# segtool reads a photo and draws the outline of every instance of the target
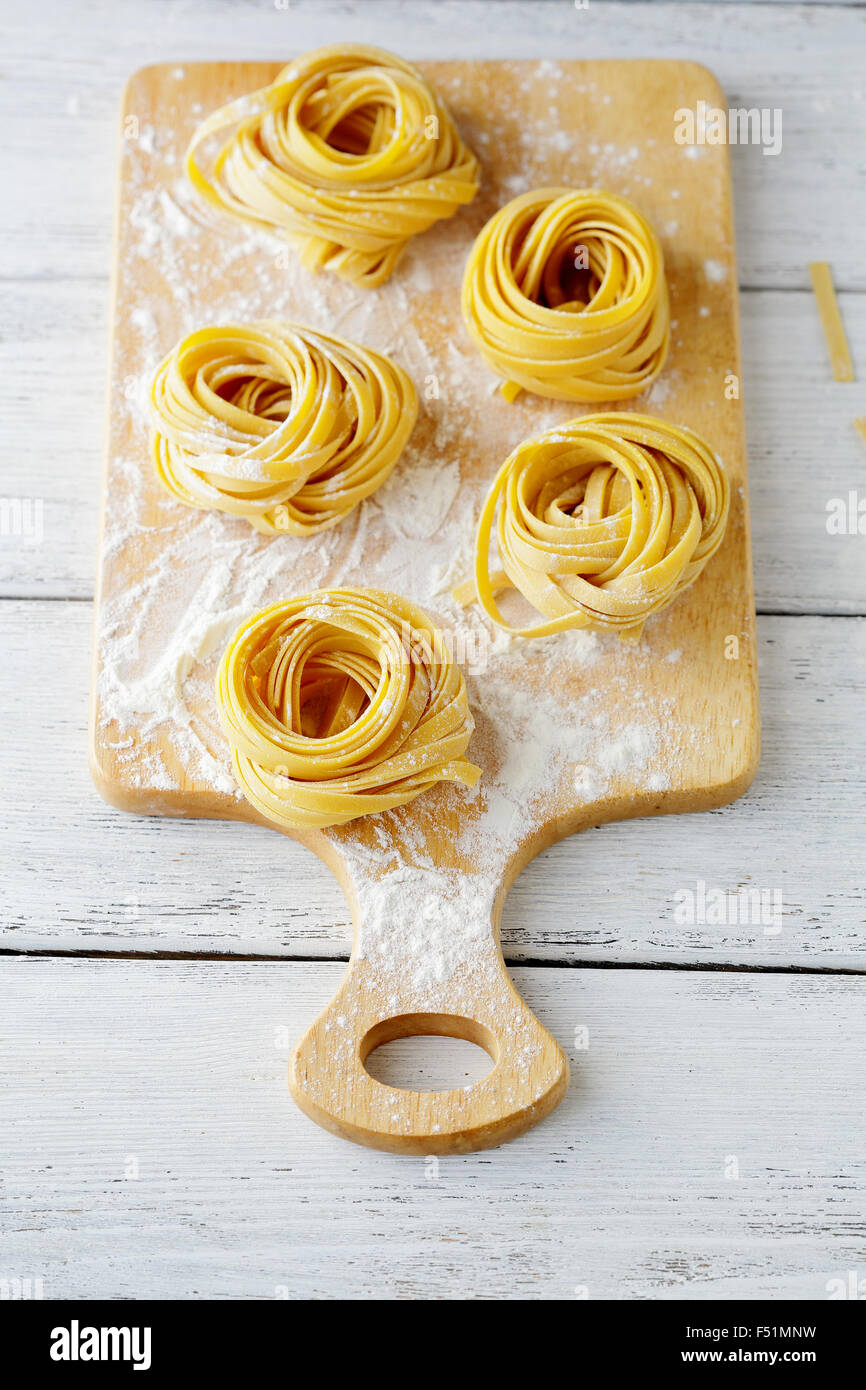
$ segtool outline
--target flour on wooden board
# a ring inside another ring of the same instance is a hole
[[[653,662],[679,660],[680,652],[636,647],[624,668],[609,659],[618,642],[608,635],[574,632],[527,643],[495,628],[475,606],[461,610],[449,590],[471,573],[475,522],[490,476],[462,475],[467,435],[498,463],[522,437],[550,428],[581,411],[572,405],[526,398],[508,407],[453,314],[474,223],[462,214],[410,245],[393,279],[374,294],[302,268],[294,251],[266,232],[219,220],[199,203],[179,172],[188,111],[169,130],[147,129],[124,149],[129,206],[119,268],[126,297],[141,296],[131,314],[125,356],[113,365],[112,389],[127,402],[126,434],[109,459],[110,505],[103,542],[104,585],[99,627],[101,729],[131,784],[162,790],[191,782],[239,798],[216,713],[212,679],[227,638],[250,612],[293,591],[350,583],[395,590],[425,608],[446,630],[464,672],[477,728],[469,753],[482,763],[483,779],[474,792],[443,788],[452,805],[468,796],[481,813],[464,823],[455,847],[468,861],[503,863],[539,825],[543,796],[566,779],[586,802],[601,801],[625,773],[644,770],[646,785],[661,792],[671,779],[656,763],[676,759],[679,740],[701,739],[701,730],[672,733],[669,708],[652,697]],[[422,404],[417,428],[390,480],[338,527],[311,540],[261,537],[240,519],[185,508],[150,485],[148,394],[153,371],[178,338],[207,322],[283,317],[354,339],[393,356],[413,377]],[[484,874],[445,875],[432,863],[411,805],[371,819],[373,845],[334,831],[364,917],[358,952],[385,975],[406,961],[419,998],[473,969],[493,968],[490,881]],[[564,71],[554,61],[545,65],[549,102],[525,131],[521,174],[498,172],[492,132],[467,121],[463,132],[482,157],[492,204],[550,180],[608,185],[638,200],[645,184],[640,145],[571,147],[550,115]],[[612,727],[594,671],[627,686],[632,714],[619,727]],[[725,279],[725,261],[713,259],[702,266],[707,289]],[[654,404],[677,389],[676,375],[653,389]],[[420,331],[412,309],[423,300],[429,334]],[[126,567],[141,575],[133,588],[121,582]],[[164,758],[156,734],[168,741],[173,757]],[[412,916],[401,916],[409,894]]]

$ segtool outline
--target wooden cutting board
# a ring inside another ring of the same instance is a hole
[[[725,147],[678,145],[673,136],[677,109],[727,105],[711,74],[681,61],[561,61],[423,63],[483,164],[483,187],[473,206],[417,239],[387,286],[365,293],[327,275],[309,276],[276,238],[216,219],[198,206],[183,177],[182,155],[196,122],[219,104],[270,82],[281,64],[205,64],[149,67],[131,78],[123,106],[107,449],[90,757],[98,789],[116,806],[137,813],[257,820],[254,810],[234,793],[212,693],[213,671],[227,639],[246,613],[275,599],[333,583],[389,588],[421,603],[456,637],[477,724],[469,752],[484,772],[477,793],[440,785],[405,808],[328,832],[297,835],[337,873],[352,906],[356,945],[339,993],[294,1051],[289,1082],[298,1104],[319,1123],[357,1142],[395,1151],[441,1153],[493,1145],[526,1130],[559,1103],[569,1080],[566,1054],[524,1005],[510,983],[498,947],[498,926],[504,895],[524,864],[556,839],[604,821],[720,806],[747,788],[759,758],[759,717],[730,179]],[[605,187],[631,198],[655,225],[664,247],[674,323],[669,364],[651,392],[628,406],[692,427],[708,439],[730,472],[733,504],[725,542],[694,588],[648,625],[639,647],[581,633],[524,644],[498,642],[476,613],[460,616],[447,591],[468,574],[474,519],[496,468],[521,438],[587,411],[526,396],[509,406],[472,348],[459,316],[459,283],[472,238],[496,208],[524,189],[553,184]],[[283,316],[387,350],[413,375],[423,405],[413,439],[387,486],[340,527],[315,541],[260,537],[242,522],[187,510],[161,493],[147,454],[146,387],[155,365],[180,336],[205,322]],[[377,1083],[363,1067],[368,1052],[389,1039],[415,1033],[451,1034],[480,1043],[495,1063],[486,1078],[469,1088],[440,1092],[405,1092]],[[243,836],[232,847],[243,875]]]

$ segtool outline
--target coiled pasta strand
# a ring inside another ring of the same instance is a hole
[[[410,239],[474,198],[481,177],[477,159],[462,139],[447,108],[414,66],[383,50],[367,46],[338,44],[317,49],[290,63],[268,87],[232,102],[214,113],[197,128],[186,155],[186,172],[197,191],[210,205],[236,219],[280,231],[299,246],[303,263],[310,269],[327,268],[358,286],[375,287],[387,280]],[[202,165],[203,145],[213,135],[230,131],[208,171]]]
[[[729,509],[729,484],[725,470],[708,445],[692,431],[652,417],[629,413],[605,413],[579,418],[522,443],[502,465],[482,509],[476,536],[475,581],[454,591],[460,602],[478,600],[496,625],[521,636],[542,636],[573,628],[607,629],[636,640],[647,618],[665,607],[696,579],[723,540]],[[545,620],[529,628],[510,626],[496,604],[496,595],[509,587],[519,591]],[[490,546],[494,526],[502,570],[490,570]]]
[[[157,368],[151,392],[152,454],[163,485],[186,505],[242,516],[259,531],[310,535],[334,526],[385,481],[398,460],[417,418],[417,394],[407,374],[387,357],[334,336],[290,323],[260,321],[203,328],[183,339]]]
[[[555,187],[534,190],[512,200],[489,220],[474,243],[464,273],[461,310],[469,332],[486,363],[505,378],[501,391],[511,401],[522,389],[551,398],[584,402],[611,401],[635,396],[650,385],[663,366],[669,346],[669,301],[661,247],[651,226],[627,200],[609,192]]]
[[[232,750],[235,773],[245,797],[271,822],[285,829],[324,827],[405,804],[440,780],[475,785],[481,771],[463,758],[474,726],[461,673],[450,659],[444,639],[423,611],[396,595],[373,590],[334,587],[277,603],[252,616],[234,635],[221,662],[215,685],[220,718]]]

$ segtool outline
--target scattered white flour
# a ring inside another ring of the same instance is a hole
[[[722,262],[714,259],[707,259],[704,263],[704,275],[708,282],[714,284],[718,284],[725,281],[728,273],[727,268]]]
[[[156,151],[156,143],[157,137],[155,128],[152,124],[148,123],[141,127],[138,137],[138,149],[144,153],[153,155]]]
[[[663,405],[675,394],[678,386],[676,374],[673,370],[664,370],[653,384],[645,399],[647,406],[654,410]]]
[[[228,637],[250,612],[287,594],[349,583],[395,590],[427,609],[441,625],[465,674],[476,727],[468,754],[483,770],[475,791],[444,785],[406,807],[326,832],[348,869],[363,924],[355,950],[368,966],[394,982],[395,1006],[447,992],[453,1003],[478,971],[499,971],[491,923],[502,870],[538,832],[558,803],[603,819],[605,801],[637,782],[659,794],[673,783],[678,761],[703,743],[699,711],[674,710],[659,673],[684,657],[670,640],[667,614],[652,621],[638,647],[582,631],[526,643],[495,628],[475,605],[461,611],[449,591],[471,574],[475,519],[495,469],[519,440],[579,414],[575,406],[526,397],[509,406],[466,336],[457,309],[462,268],[472,234],[501,201],[549,178],[611,186],[642,203],[641,187],[649,184],[642,146],[572,141],[549,115],[564,70],[546,63],[546,103],[526,136],[520,170],[502,165],[485,117],[463,113],[460,90],[446,92],[469,141],[488,159],[480,203],[412,244],[392,281],[373,293],[303,270],[294,251],[266,232],[215,219],[177,175],[186,140],[201,111],[185,111],[180,88],[172,123],[126,142],[124,172],[128,214],[119,254],[120,310],[129,320],[112,368],[113,411],[98,639],[98,728],[130,787],[155,792],[184,786],[238,798],[212,692],[215,671]],[[261,537],[243,521],[184,508],[160,490],[148,452],[148,397],[153,370],[181,335],[204,323],[278,316],[353,337],[393,356],[410,372],[420,396],[420,413],[412,439],[389,482],[338,527],[308,542],[289,537]],[[648,401],[674,412],[689,360],[675,351]],[[433,845],[440,832],[462,870],[445,874]],[[720,259],[703,262],[709,284],[724,278],[726,247],[718,246]],[[657,218],[671,212],[677,189],[658,194]],[[610,99],[587,83],[586,98],[597,106]]]
[[[367,879],[357,891],[361,925],[355,954],[370,963],[380,974],[406,976],[417,994],[450,981],[458,971],[474,970],[489,940],[493,900],[489,881],[484,875],[478,884],[471,873],[448,874],[432,869],[419,870],[404,866],[376,880]]]
[[[657,735],[647,727],[635,724],[628,724],[616,737],[606,741],[598,754],[598,761],[601,771],[608,774],[625,772],[629,768],[646,766],[649,757],[657,745]]]
[[[371,504],[383,513],[395,534],[414,540],[430,539],[443,527],[460,490],[460,470],[456,461],[445,459],[420,459],[417,450],[410,441],[399,467],[371,499]]]

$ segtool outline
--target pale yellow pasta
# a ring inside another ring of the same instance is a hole
[[[186,156],[187,174],[202,198],[225,214],[278,231],[298,246],[303,263],[310,269],[326,268],[359,286],[374,287],[387,280],[410,239],[474,199],[480,179],[478,160],[462,139],[447,108],[416,68],[381,48],[338,44],[311,51],[285,67],[270,86],[241,98],[213,113],[196,130]],[[209,169],[203,166],[204,144],[217,133],[225,138]]]
[[[649,386],[661,370],[668,351],[670,326],[669,301],[661,247],[649,223],[628,200],[608,192],[557,187],[534,190],[516,198],[491,217],[474,242],[464,273],[461,310],[469,332],[486,363],[505,379],[501,391],[511,401],[523,390],[558,399],[582,402],[615,401],[635,396]]]
[[[636,640],[647,618],[665,607],[696,579],[724,537],[729,507],[729,485],[726,472],[708,445],[690,430],[638,413],[606,413],[582,417],[522,443],[502,465],[482,510],[476,537],[475,581],[458,589],[455,596],[464,603],[477,598],[494,623],[520,636],[542,636],[573,628],[607,629]],[[497,607],[496,595],[507,588],[517,589],[544,619],[533,626],[510,626]],[[490,548],[494,527],[502,569],[490,570]]]
[[[267,820],[287,830],[332,826],[408,803],[439,781],[474,785],[481,772],[463,757],[474,726],[461,673],[449,658],[446,642],[423,611],[396,595],[369,589],[333,588],[279,602],[249,618],[232,638],[217,675],[216,692],[221,722],[232,749],[235,773],[243,794]]]
[[[182,340],[158,367],[151,392],[152,452],[159,476],[170,492],[189,506],[241,516],[259,531],[310,535],[335,525],[385,481],[398,460],[417,418],[417,394],[406,372],[383,355],[338,338],[290,323],[264,321],[202,328]]]

